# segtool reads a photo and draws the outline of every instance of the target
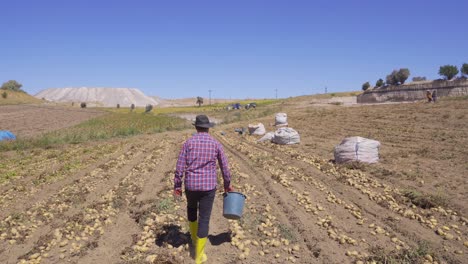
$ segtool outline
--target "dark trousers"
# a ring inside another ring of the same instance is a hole
[[[198,212],[198,230],[197,235],[200,239],[208,236],[210,218],[214,200],[216,192],[216,189],[209,191],[192,191],[186,190],[187,204],[187,210],[188,220],[191,222],[197,221],[197,210]]]

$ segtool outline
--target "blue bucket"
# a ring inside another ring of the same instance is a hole
[[[244,194],[237,192],[229,192],[224,194],[223,205],[223,216],[228,219],[232,219],[236,220],[241,218],[242,217],[243,209],[245,203],[246,197]]]

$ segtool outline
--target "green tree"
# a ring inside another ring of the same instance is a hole
[[[392,73],[386,76],[386,83],[390,85],[398,85],[398,72],[397,70],[393,70]]]
[[[149,104],[147,105],[146,105],[145,109],[145,113],[146,113],[150,112],[153,108],[154,107],[150,104]]]
[[[362,85],[362,90],[366,91],[368,88],[369,90],[370,84],[371,83],[367,82]]]
[[[22,84],[19,83],[15,80],[10,80],[4,83],[3,83],[0,89],[7,90],[23,92],[25,91],[21,90]]]
[[[6,91],[5,90],[2,94],[2,98],[6,99],[8,95]]]
[[[459,73],[459,71],[457,67],[453,65],[445,65],[440,67],[438,74],[445,77],[447,80],[451,80],[454,77]]]
[[[413,77],[412,80],[414,82],[422,81],[426,81],[426,77],[425,77],[415,76],[417,77]]]
[[[200,107],[203,103],[203,98],[198,96],[197,99],[196,104],[200,105],[198,106]]]
[[[406,80],[407,80],[410,75],[410,72],[408,68],[400,68],[398,72],[396,77],[397,81],[401,84],[404,84]]]
[[[468,63],[464,63],[461,68],[461,72],[463,76],[468,75]]]
[[[374,86],[378,87],[382,87],[384,85],[384,81],[380,78],[376,83],[376,85]]]

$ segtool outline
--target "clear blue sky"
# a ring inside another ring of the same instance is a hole
[[[213,90],[212,96],[219,98],[273,98],[278,88],[278,97],[322,93],[326,85],[329,92],[359,90],[365,81],[375,82],[397,68],[408,67],[412,76],[425,76],[429,79],[437,78],[438,67],[447,64],[460,65],[468,61],[468,31],[466,27],[468,15],[468,0],[424,1],[300,1],[258,0],[176,1],[98,1],[0,0],[0,82],[14,79],[22,83],[25,90],[33,95],[44,88],[71,87],[125,87],[138,88],[147,94],[170,98],[201,96],[208,97],[208,90]]]

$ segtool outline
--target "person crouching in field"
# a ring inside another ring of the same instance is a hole
[[[429,103],[432,102],[432,94],[428,89],[426,92],[426,96]]]
[[[213,127],[215,123],[210,123],[207,115],[198,115],[194,124],[197,132],[184,143],[178,157],[174,180],[174,196],[179,199],[182,194],[182,181],[185,175],[184,183],[187,202],[187,212],[192,243],[195,250],[195,263],[202,263],[208,260],[204,251],[208,235],[210,218],[217,187],[217,170],[216,161],[220,166],[224,181],[224,192],[234,191],[230,184],[231,176],[227,159],[221,144],[209,134],[209,128]]]

